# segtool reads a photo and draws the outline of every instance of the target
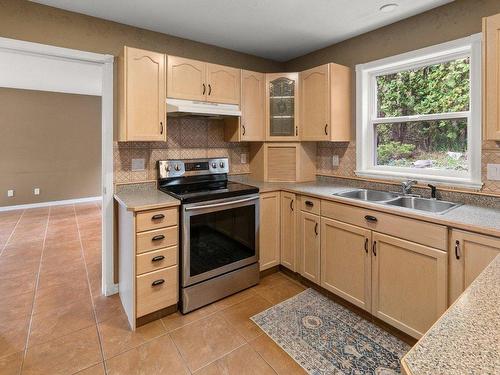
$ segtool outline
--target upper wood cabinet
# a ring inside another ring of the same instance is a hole
[[[239,69],[229,67],[215,64],[206,64],[207,93],[206,100],[209,102],[233,104],[240,104],[241,70]]]
[[[341,65],[330,63],[307,70],[300,73],[300,137],[302,141],[348,141],[352,139],[351,130],[351,69]]]
[[[484,78],[483,93],[484,136],[488,140],[500,140],[500,14],[483,18],[483,74]]]
[[[229,104],[240,104],[240,96],[241,74],[239,69],[173,56],[168,56],[168,77],[167,96],[171,98],[204,101]]]
[[[199,61],[168,55],[168,75],[167,96],[170,98],[205,101],[207,89],[205,82],[206,82],[206,63]]]
[[[447,253],[442,251],[397,238],[373,232],[372,237],[373,242],[371,247],[372,255],[372,314],[404,332],[416,338],[420,338],[442,314],[447,309]]]
[[[321,286],[359,307],[370,312],[371,302],[370,297],[371,287],[371,230],[358,227],[322,217],[321,222]]]
[[[260,194],[260,226],[259,237],[260,235],[259,249],[260,269],[261,271],[279,265],[280,261],[280,191],[265,193]]]
[[[125,47],[119,58],[119,122],[120,126],[119,141],[166,141],[166,54],[128,47]]]
[[[240,106],[242,114],[240,119],[233,119],[225,122],[225,140],[230,142],[251,141],[259,141],[261,142],[265,140],[265,74],[246,70],[241,70],[241,104]]]
[[[496,238],[453,229],[451,232],[449,253],[449,304],[451,305],[460,295],[476,278],[486,267],[500,252],[500,238]]]
[[[287,192],[281,192],[281,231],[280,256],[281,264],[288,268],[290,270],[296,272],[296,214],[298,207],[295,194]]]
[[[266,74],[266,139],[270,141],[291,141],[299,139],[299,73],[273,73],[271,74]]]

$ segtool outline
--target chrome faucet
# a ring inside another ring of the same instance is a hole
[[[403,195],[409,195],[411,194],[411,190],[413,186],[413,185],[417,184],[417,181],[415,180],[409,180],[401,182],[401,184]]]

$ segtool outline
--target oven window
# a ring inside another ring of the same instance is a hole
[[[190,276],[192,277],[230,264],[256,255],[255,248],[255,204],[246,206],[215,212],[191,216],[190,221]]]

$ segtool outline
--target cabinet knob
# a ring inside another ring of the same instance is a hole
[[[368,249],[368,245],[369,241],[368,238],[365,238],[364,248],[366,253],[368,254],[369,250]]]
[[[157,262],[165,259],[166,258],[162,255],[158,255],[160,256],[156,256],[151,259],[152,262]]]
[[[202,87],[203,89],[202,94],[203,95],[205,95],[206,90],[206,86],[203,82]]]
[[[294,204],[293,206],[294,201],[293,198],[290,202],[290,207],[291,211],[294,211]]]
[[[308,201],[305,201],[306,206],[311,207],[315,206],[313,205],[315,204],[311,201],[307,200]]]
[[[160,285],[164,283],[166,281],[163,279],[159,279],[154,281],[153,281],[151,285],[152,285],[152,287]]]
[[[246,129],[243,123],[242,126],[242,131],[243,129],[242,135],[245,135],[246,131]]]
[[[325,135],[328,135],[328,124],[325,124],[325,128],[324,129]]]
[[[209,88],[208,93],[208,95],[211,95],[212,87],[211,89],[211,84],[208,84],[208,90]]]
[[[160,134],[163,134],[164,130],[163,124],[164,123],[160,122]]]
[[[151,219],[154,220],[159,220],[165,218],[165,215],[163,214],[157,214],[153,215]]]
[[[378,219],[374,216],[370,215],[366,215],[365,217],[365,221],[366,220],[370,222],[373,222],[374,223],[378,221]]]
[[[162,240],[166,237],[163,235],[157,235],[153,237],[152,236],[152,241],[157,241]]]
[[[372,251],[374,256],[378,255],[377,254],[376,251],[376,247],[377,241],[374,241],[372,247]]]
[[[314,229],[316,237],[319,233],[318,230],[318,223],[315,223],[315,229]]]
[[[458,240],[456,240],[455,245],[455,256],[458,261],[460,258],[459,249],[460,251],[460,241]]]

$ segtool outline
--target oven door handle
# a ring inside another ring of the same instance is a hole
[[[242,203],[255,200],[257,200],[260,198],[257,196],[255,197],[247,198],[228,202],[224,202],[213,204],[204,205],[200,206],[187,207],[186,206],[185,211],[189,211],[200,210],[208,208],[221,207],[236,204]]]

